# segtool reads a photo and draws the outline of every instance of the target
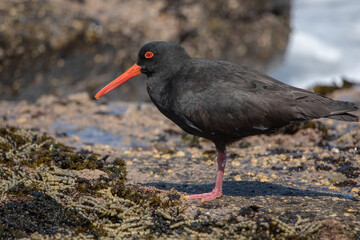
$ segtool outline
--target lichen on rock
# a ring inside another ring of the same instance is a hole
[[[125,184],[126,178],[125,162],[118,157],[107,162],[108,156],[102,157],[89,151],[82,150],[78,151],[62,144],[45,134],[40,134],[34,131],[6,126],[0,126],[0,234],[0,238],[7,239],[23,238],[40,239],[122,239],[156,238],[165,239],[184,238],[195,239],[242,238],[246,239],[252,237],[262,239],[305,239],[322,229],[329,227],[328,221],[317,221],[313,222],[298,215],[297,221],[292,223],[285,223],[278,215],[256,206],[243,207],[240,211],[233,213],[230,217],[222,219],[215,219],[210,217],[198,210],[195,216],[188,213],[188,203],[180,199],[180,193],[175,190],[161,190],[151,187]]]

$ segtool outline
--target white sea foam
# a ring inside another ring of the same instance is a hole
[[[335,0],[294,0],[292,8],[292,32],[284,61],[281,66],[269,74],[280,80],[299,87],[308,88],[318,83],[327,84],[331,84],[334,82],[340,82],[342,75],[360,83],[360,0],[349,0],[345,1]]]

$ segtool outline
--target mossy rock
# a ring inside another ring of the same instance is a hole
[[[335,84],[331,85],[333,86],[321,85],[317,85],[312,88],[315,93],[318,93],[323,95],[327,95],[332,93],[337,90],[342,89],[347,89],[353,87],[355,84],[352,82],[345,79],[343,79],[342,82],[342,86],[338,86]]]
[[[170,239],[238,239],[242,238],[247,239],[251,237],[257,239],[305,239],[309,236],[314,236],[317,230],[324,226],[323,222],[310,222],[299,219],[297,223],[291,225],[280,220],[278,215],[269,212],[256,206],[246,207],[227,219],[211,219],[199,211],[194,218],[185,214],[186,204],[181,200],[179,192],[174,190],[166,191],[160,190],[153,187],[145,187],[137,185],[129,186],[125,185],[126,177],[126,170],[124,161],[119,158],[107,162],[107,156],[101,156],[85,150],[76,150],[60,143],[46,134],[39,134],[33,131],[4,126],[0,126],[0,187],[0,239],[30,238],[35,239],[149,239],[153,238]],[[97,173],[98,177],[86,177],[83,171]],[[214,152],[204,152],[212,156]]]

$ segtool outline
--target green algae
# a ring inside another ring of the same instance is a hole
[[[76,170],[91,169],[102,169],[107,172],[112,173],[123,180],[125,179],[126,175],[125,162],[120,159],[116,159],[113,164],[104,167],[104,163],[107,157],[101,158],[98,154],[85,150],[75,151],[74,149],[57,142],[46,134],[39,135],[32,132],[14,128],[12,127],[0,127],[0,163],[9,167],[16,166],[20,166],[37,167],[41,165],[52,166],[56,166],[63,169],[72,169]]]
[[[145,234],[149,224],[142,224],[151,218],[152,208],[169,208],[178,205],[179,199],[171,196],[177,194],[175,191],[164,194],[160,190],[137,186],[125,187],[126,173],[125,163],[120,157],[110,162],[106,162],[108,156],[101,157],[91,152],[83,150],[77,151],[56,141],[45,134],[40,136],[32,131],[7,127],[0,127],[1,134],[0,165],[0,211],[4,212],[0,218],[1,238],[9,238],[28,237],[32,234],[38,234],[49,237],[58,235],[71,237],[83,235],[89,237],[119,237],[131,234],[132,228],[137,228],[136,234]],[[95,170],[100,171],[101,175],[95,178],[86,178],[81,170]],[[69,219],[63,223],[58,221],[51,221],[52,214],[57,212],[51,208],[55,204],[62,219]],[[26,225],[24,219],[30,219],[22,213],[23,211],[32,213],[33,218],[31,226]],[[44,196],[41,207],[32,203],[39,200],[33,194],[38,193]],[[86,225],[78,223],[74,224],[69,220],[75,218],[84,220]],[[14,209],[14,203],[17,210],[9,213],[8,208]],[[45,226],[41,219],[50,219]],[[135,219],[138,224],[136,226],[131,223]],[[16,221],[9,225],[11,219]],[[41,212],[37,212],[35,208],[39,208]]]
[[[0,215],[4,216],[0,218],[0,238],[4,239],[21,238],[29,236],[29,233],[38,232],[41,234],[54,234],[61,228],[65,228],[69,227],[76,232],[85,232],[90,228],[91,224],[89,220],[78,214],[75,209],[67,208],[63,208],[56,200],[41,192],[31,191],[30,195],[32,195],[33,199],[29,201],[25,201],[25,200],[17,202],[13,201],[6,204],[0,207]]]
[[[194,217],[190,217],[185,214],[186,206],[176,190],[164,191],[152,187],[145,187],[137,185],[131,186],[126,185],[126,169],[124,161],[118,157],[113,161],[107,161],[108,156],[103,157],[91,152],[83,150],[77,151],[56,141],[47,135],[27,130],[8,127],[0,127],[1,136],[0,155],[0,238],[13,239],[26,237],[36,239],[142,239],[146,238],[175,239],[183,238],[194,239],[306,239],[316,233],[320,228],[324,226],[324,222],[312,222],[299,218],[297,222],[292,224],[281,221],[277,215],[266,211],[256,206],[245,207],[228,218],[220,220],[209,218],[199,211]],[[88,177],[84,172],[99,174],[95,177]],[[212,155],[216,153],[204,151],[204,155]]]
[[[342,89],[347,89],[353,87],[355,84],[352,82],[345,79],[342,79],[342,86],[337,86],[335,83],[331,86],[321,85],[317,85],[312,88],[315,93],[318,93],[323,95],[327,95],[332,93],[337,90]]]
[[[181,140],[182,144],[187,145],[191,147],[198,147],[200,146],[199,143],[202,139],[203,138],[193,135],[189,134],[185,132],[183,132],[181,136]]]
[[[315,129],[319,131],[322,135],[322,139],[327,140],[329,140],[329,128],[324,124],[318,121],[306,121],[302,122],[296,122],[284,127],[279,130],[279,133],[284,134],[288,134],[292,135],[296,133],[300,130],[305,129]]]

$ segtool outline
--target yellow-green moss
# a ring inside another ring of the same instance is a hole
[[[341,89],[345,89],[350,88],[355,84],[351,82],[344,79],[343,78],[342,86],[338,86],[335,84],[331,85],[333,86],[317,85],[312,88],[314,92],[324,95],[326,95],[330,94],[335,91]]]
[[[208,218],[199,219],[201,211],[194,217],[189,217],[184,214],[186,207],[180,199],[180,195],[176,190],[162,191],[153,187],[131,186],[125,186],[126,174],[125,162],[119,158],[110,163],[106,162],[107,156],[103,157],[88,151],[77,151],[61,144],[45,134],[40,136],[31,131],[7,127],[0,127],[0,187],[0,239],[20,238],[51,239],[145,239],[153,238],[172,239],[206,239],[210,238],[223,239],[247,239],[251,237],[258,239],[306,239],[323,226],[322,222],[312,223],[299,218],[297,222],[291,225],[279,220],[278,216],[266,212],[255,206],[244,208],[227,219],[219,220]],[[87,178],[82,175],[83,168],[89,171],[101,171],[105,173],[97,178]],[[204,152],[210,155],[215,152]]]

